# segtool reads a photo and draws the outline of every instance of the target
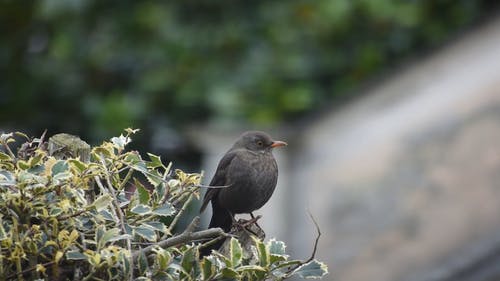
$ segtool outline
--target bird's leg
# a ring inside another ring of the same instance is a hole
[[[257,224],[257,222],[261,217],[260,215],[256,216],[253,215],[253,213],[250,213],[250,214],[252,218],[253,219],[247,220],[240,219],[238,222],[239,225],[255,235],[257,234],[249,228],[254,223],[257,228],[261,230],[263,229]]]
[[[232,225],[240,224],[238,223],[240,222],[236,220],[235,215],[231,212],[228,211],[228,212],[230,215],[232,221]]]
[[[262,218],[261,217],[260,215],[256,217],[254,216],[252,212],[250,212],[250,217],[251,215],[252,220],[259,229],[262,229],[258,223],[257,224],[258,219]]]

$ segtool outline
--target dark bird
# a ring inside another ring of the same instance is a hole
[[[213,177],[210,183],[210,186],[222,188],[211,188],[206,192],[200,212],[204,211],[210,201],[212,205],[212,217],[208,228],[221,227],[225,232],[229,232],[233,223],[235,214],[250,213],[262,207],[270,198],[276,186],[278,175],[278,169],[277,164],[272,154],[272,148],[288,145],[285,142],[273,140],[269,135],[263,132],[255,131],[250,131],[242,134],[220,161]],[[223,241],[209,248],[203,249],[202,256],[209,254],[211,249],[217,249],[222,245]]]

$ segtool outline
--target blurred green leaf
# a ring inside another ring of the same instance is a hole
[[[325,264],[317,261],[318,260],[312,260],[312,261],[303,265],[302,265],[294,271],[294,274],[298,274],[300,277],[309,279],[312,278],[320,278],[327,274],[328,270]]]
[[[131,212],[140,215],[146,215],[151,213],[151,207],[147,205],[141,204],[134,206],[131,210]]]
[[[141,182],[136,179],[134,179],[134,185],[136,186],[139,197],[139,200],[140,204],[147,204],[150,200],[150,194],[149,192],[144,186]]]
[[[230,243],[229,252],[231,263],[232,266],[235,267],[239,266],[242,260],[243,253],[242,252],[242,248],[240,244],[236,238],[232,237],[231,238]]]
[[[167,202],[152,211],[153,213],[162,216],[169,216],[175,214],[176,211],[174,207],[170,205],[171,204]]]
[[[69,167],[67,161],[62,160],[58,160],[53,166],[51,170],[52,172],[52,176],[54,177],[59,174],[64,172],[68,171]]]
[[[65,254],[67,259],[70,260],[86,260],[86,256],[82,254],[79,250],[74,250],[72,251],[67,251]]]
[[[155,232],[148,227],[139,226],[134,228],[134,233],[147,240],[148,241],[152,242],[156,242],[157,238],[157,236]]]
[[[98,212],[106,208],[110,205],[113,200],[112,196],[109,194],[104,194],[99,197],[93,202],[92,206],[94,206]]]

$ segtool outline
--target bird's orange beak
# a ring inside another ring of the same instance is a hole
[[[272,142],[271,147],[274,147],[272,148],[276,147],[287,146],[287,143],[282,141],[273,141],[273,144]]]

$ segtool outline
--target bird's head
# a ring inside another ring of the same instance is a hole
[[[233,148],[244,148],[250,150],[250,151],[261,152],[271,151],[274,147],[286,146],[287,144],[286,142],[273,140],[269,135],[263,132],[257,131],[249,131],[244,133],[243,133],[233,146]]]

